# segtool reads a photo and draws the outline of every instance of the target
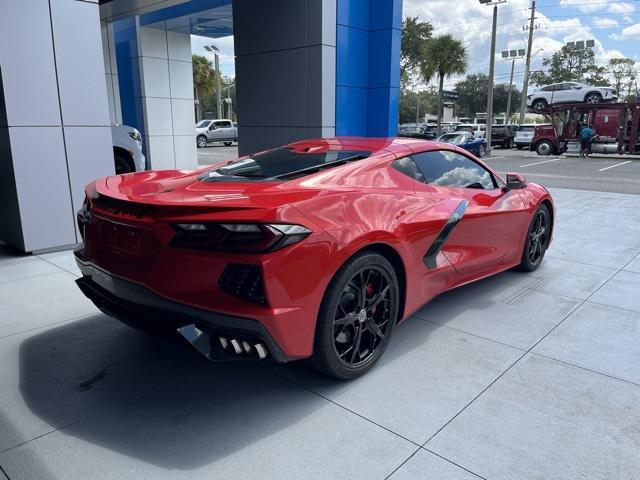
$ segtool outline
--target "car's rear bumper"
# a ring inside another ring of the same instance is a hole
[[[209,360],[230,360],[256,358],[252,353],[236,354],[231,348],[223,349],[219,338],[244,340],[253,345],[260,343],[266,345],[270,357],[279,362],[285,362],[296,359],[285,354],[263,325],[255,319],[234,316],[201,309],[167,299],[142,286],[114,276],[90,263],[83,261],[80,255],[76,252],[76,260],[83,276],[75,281],[83,293],[103,312],[131,326],[151,333],[169,338],[180,338],[177,329],[193,324],[211,338]]]

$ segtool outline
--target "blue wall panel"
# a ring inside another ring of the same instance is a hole
[[[338,24],[360,29],[368,31],[370,17],[369,8],[370,0],[338,0],[336,15]],[[381,2],[385,2],[388,0],[377,0]]]
[[[369,32],[362,30],[341,25],[337,25],[337,43],[339,50],[336,60],[336,82],[338,86],[355,86],[364,88],[368,88],[368,55],[362,53],[369,51]]]
[[[369,89],[357,87],[341,86],[337,85],[336,90],[336,135],[346,135],[367,136],[367,116],[366,116],[368,100],[368,95]],[[337,112],[342,112],[339,116]]]
[[[395,136],[397,130],[400,70],[400,51],[402,12],[402,0],[337,0],[336,97],[336,135]]]
[[[122,123],[136,128],[144,135],[145,129],[143,105],[142,106],[141,82],[137,36],[138,25],[135,17],[131,17],[113,22],[114,38],[120,95],[122,116]],[[143,149],[146,155],[147,142],[143,142]]]

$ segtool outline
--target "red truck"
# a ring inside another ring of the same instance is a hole
[[[556,104],[550,106],[542,113],[547,117],[549,124],[537,125],[529,148],[536,151],[540,155],[561,154],[567,152],[573,152],[578,153],[580,148],[578,133],[584,126],[591,125],[595,128],[596,135],[591,146],[591,153],[610,154],[633,154],[640,153],[640,102],[631,103],[569,104]]]

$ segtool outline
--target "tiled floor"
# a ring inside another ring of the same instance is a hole
[[[143,479],[217,478],[438,479],[637,479],[640,464],[640,196],[561,190],[554,190],[559,215],[555,239],[542,268],[532,274],[510,272],[443,294],[396,331],[390,347],[378,366],[365,377],[351,382],[337,382],[318,376],[303,365],[211,364],[192,351],[150,339],[99,313],[72,282],[78,273],[69,251],[24,258],[4,246],[0,254],[0,478],[21,479]]]

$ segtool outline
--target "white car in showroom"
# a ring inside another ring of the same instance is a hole
[[[146,169],[146,159],[143,153],[142,146],[142,138],[140,132],[135,128],[130,126],[119,124],[112,124],[111,127],[114,155],[115,169],[116,174],[120,174],[143,171]]]
[[[527,95],[527,106],[533,110],[538,112],[542,111],[549,105],[561,103],[570,103],[574,102],[583,103],[595,103],[616,101],[617,93],[615,89],[608,87],[601,87],[591,86],[576,82],[563,82],[544,86],[532,93]]]

